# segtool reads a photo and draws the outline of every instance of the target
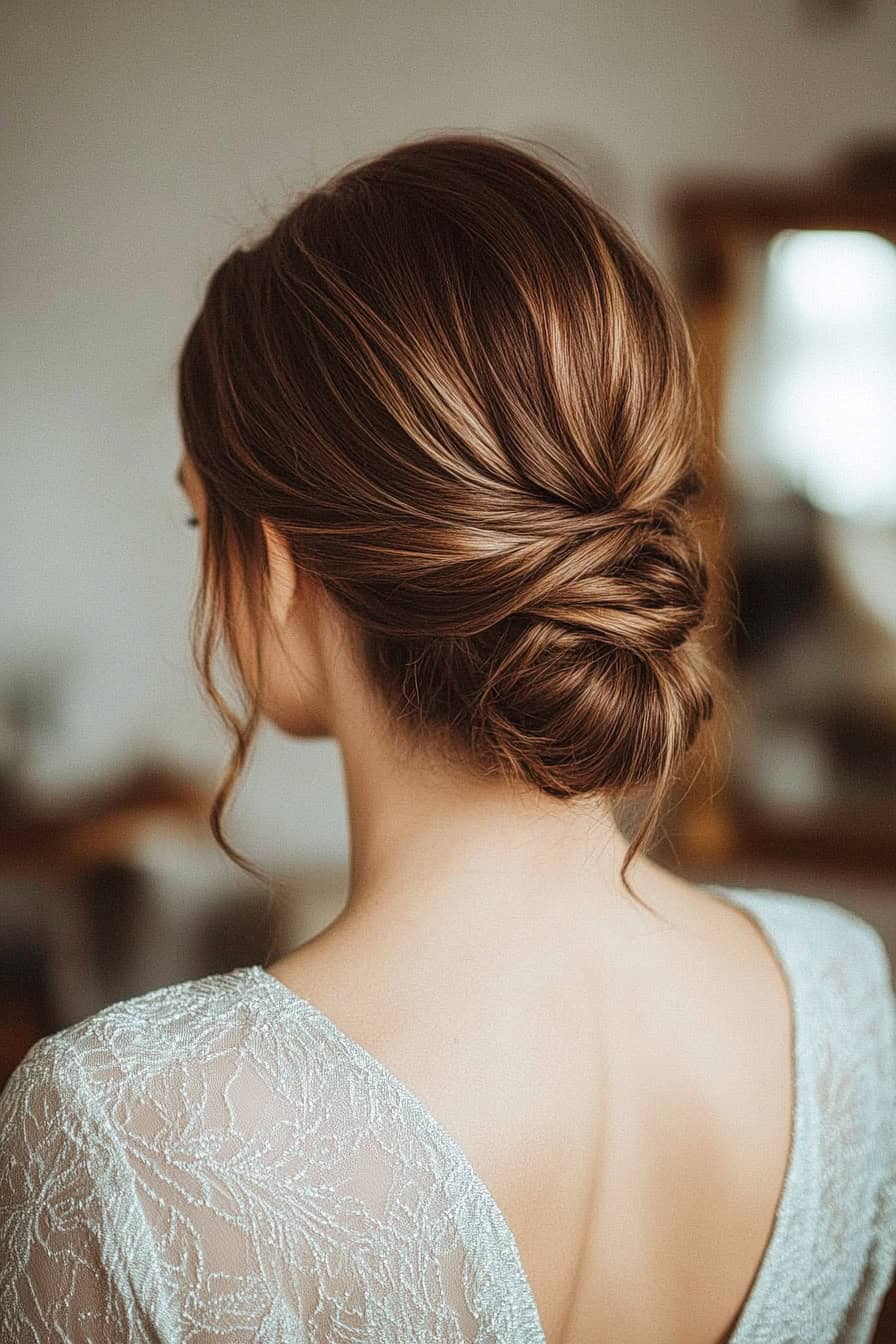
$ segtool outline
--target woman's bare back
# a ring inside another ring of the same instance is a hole
[[[292,990],[313,1003],[408,1086],[465,1154],[488,1188],[514,1235],[549,1344],[723,1344],[733,1329],[768,1243],[786,1170],[791,1134],[791,1005],[781,969],[757,927],[743,911],[651,865],[650,878],[634,885],[672,924],[643,924],[644,935],[603,962],[599,981],[575,950],[537,979],[497,964],[491,983],[468,983],[461,966],[418,965],[404,975],[346,930],[334,928],[267,968]]]

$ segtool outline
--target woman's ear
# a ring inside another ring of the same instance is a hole
[[[266,545],[270,584],[271,613],[278,626],[282,626],[288,617],[296,594],[297,580],[296,570],[286,542],[277,529],[265,519],[260,519]]]

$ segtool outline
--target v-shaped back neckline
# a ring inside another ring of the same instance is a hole
[[[768,1241],[734,1325],[722,1344],[745,1344],[747,1335],[761,1320],[761,1315],[784,1243],[798,1172],[804,1161],[805,1129],[804,1099],[809,1095],[808,1053],[802,1030],[802,986],[791,956],[772,924],[763,917],[754,901],[755,896],[786,898],[788,894],[767,889],[750,889],[703,883],[700,890],[739,908],[756,927],[778,965],[786,986],[790,1009],[791,1041],[790,1061],[791,1075],[790,1136],[784,1177],[773,1217]]]
[[[256,983],[296,1011],[313,1020],[319,1028],[368,1070],[373,1070],[424,1126],[432,1140],[459,1165],[491,1214],[504,1244],[503,1249],[528,1313],[526,1344],[548,1344],[539,1308],[524,1267],[516,1237],[492,1193],[465,1152],[412,1089],[383,1062],[336,1024],[330,1016],[257,963],[236,972],[254,977]],[[753,1324],[774,1271],[793,1193],[795,1172],[802,1157],[802,1101],[807,1089],[802,1034],[800,1030],[799,988],[779,939],[753,905],[753,894],[776,894],[714,884],[702,884],[701,890],[741,909],[756,926],[779,965],[787,987],[791,1014],[791,1119],[790,1141],[785,1173],[765,1250],[735,1323],[722,1344],[745,1344],[745,1333]]]
[[[306,1017],[316,1022],[320,1029],[367,1069],[375,1072],[414,1114],[437,1146],[450,1154],[456,1164],[463,1169],[468,1180],[490,1211],[504,1243],[503,1249],[520,1291],[520,1297],[530,1318],[525,1324],[529,1332],[525,1338],[525,1344],[547,1344],[539,1309],[526,1273],[515,1236],[496,1200],[465,1152],[412,1089],[397,1076],[389,1067],[343,1030],[321,1009],[295,992],[259,964],[244,968],[272,993],[293,1006]]]

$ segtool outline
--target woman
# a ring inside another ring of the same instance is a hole
[[[193,634],[203,680],[238,739],[211,821],[221,845],[220,815],[262,715],[294,737],[335,736],[344,762],[351,844],[348,905],[330,926],[283,958],[129,999],[38,1043],[12,1077],[0,1104],[3,1340],[449,1341],[692,1344],[868,1340],[896,1257],[895,1002],[884,945],[872,927],[833,903],[783,893],[695,887],[644,857],[643,842],[713,700],[713,674],[702,644],[707,575],[687,504],[698,489],[695,360],[673,293],[622,228],[578,187],[513,139],[448,133],[404,143],[309,192],[257,243],[218,267],[180,357],[181,479],[202,535],[202,581]],[[219,697],[210,669],[221,634],[247,698],[245,723]],[[613,803],[650,788],[645,824],[628,845],[614,822]]]

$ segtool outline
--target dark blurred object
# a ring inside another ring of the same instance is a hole
[[[135,831],[151,816],[186,818],[204,824],[212,798],[211,786],[192,775],[163,763],[146,761],[128,766],[109,780],[81,791],[65,802],[48,805],[21,786],[8,792],[0,822],[0,870],[67,872],[75,879],[90,861],[128,855]]]
[[[896,1283],[894,1283],[885,1297],[872,1340],[870,1344],[896,1344]]]
[[[140,935],[148,920],[151,897],[151,885],[147,874],[137,866],[117,859],[101,860],[87,868],[76,885],[76,898],[82,901],[91,944],[96,981],[103,998],[108,1002],[116,1000],[135,956],[139,956]]]
[[[854,142],[830,156],[827,162],[827,171],[834,181],[855,189],[872,189],[876,191],[896,191],[896,137],[886,133],[872,135]]]
[[[840,700],[822,708],[818,720],[832,756],[846,785],[852,787],[860,795],[865,792],[889,793],[896,800],[896,715],[873,717],[866,705]]]
[[[789,633],[797,622],[816,609],[821,591],[820,572],[816,557],[807,552],[763,557],[751,554],[735,558],[738,621],[734,631],[734,657],[739,666],[747,665],[753,658],[762,657],[778,638]]]
[[[54,1030],[56,1019],[49,986],[49,959],[45,949],[3,939],[0,943],[0,1089],[34,1042]]]
[[[279,913],[269,893],[255,890],[247,890],[220,901],[208,910],[199,922],[197,930],[197,952],[205,974],[221,973],[246,964],[263,964],[273,957],[280,929]]]
[[[815,23],[843,25],[860,17],[869,7],[867,0],[799,0],[799,7],[804,16]]]
[[[147,920],[150,895],[148,877],[134,857],[147,830],[160,825],[187,827],[205,837],[212,791],[207,783],[164,763],[145,761],[123,770],[113,777],[58,803],[41,800],[11,771],[5,775],[0,820],[0,922],[4,937],[0,975],[0,1033],[5,1047],[0,1067],[13,1066],[33,1042],[121,996],[142,949],[138,931]]]
[[[27,809],[25,781],[31,764],[34,744],[41,734],[56,727],[58,723],[58,705],[64,664],[48,658],[35,663],[26,663],[7,676],[0,689],[0,817],[9,825],[17,814]]]
[[[754,519],[732,506],[732,562],[737,618],[732,632],[734,661],[739,668],[765,655],[778,639],[788,634],[797,623],[817,611],[825,590],[824,568],[819,552],[815,526],[816,512],[805,498],[792,494],[777,500],[764,500],[762,509],[763,531],[758,535]]]

